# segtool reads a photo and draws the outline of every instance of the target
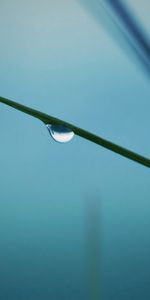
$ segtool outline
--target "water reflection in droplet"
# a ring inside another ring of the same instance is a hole
[[[70,141],[74,136],[74,132],[70,130],[70,129],[63,125],[55,125],[47,124],[46,126],[50,134],[54,140],[61,143],[65,143]]]

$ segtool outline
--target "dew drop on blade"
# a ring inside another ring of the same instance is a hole
[[[50,134],[54,140],[61,143],[65,143],[70,141],[74,136],[74,132],[72,131],[68,128],[62,125],[55,125],[47,124],[46,126]]]

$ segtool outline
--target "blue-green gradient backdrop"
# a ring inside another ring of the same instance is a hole
[[[100,252],[101,300],[111,300],[150,299],[150,174],[148,169],[139,165],[78,137],[68,144],[60,145],[51,139],[46,128],[37,120],[1,104],[0,109],[0,299],[5,300],[68,300],[87,299],[88,283],[87,279],[86,216],[88,198],[96,197],[99,203],[100,213],[100,223],[99,230],[101,247]],[[116,42],[109,33],[79,1],[71,0],[25,0],[0,0],[0,95],[30,106],[65,120],[149,157],[150,153],[150,112],[150,94],[149,81],[144,71]],[[127,1],[148,34],[149,28],[149,14],[150,6],[148,0]]]

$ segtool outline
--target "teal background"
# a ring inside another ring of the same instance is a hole
[[[67,144],[61,145],[51,139],[46,128],[37,120],[1,104],[0,109],[0,299],[20,300],[25,299],[58,300],[87,299],[88,280],[87,275],[86,220],[88,197],[98,199],[100,213],[99,232],[101,248],[100,253],[100,287],[103,300],[116,299],[150,299],[150,237],[149,233],[150,223],[149,213],[150,209],[150,184],[149,169],[139,165],[78,137]],[[0,35],[1,39],[0,56],[0,78],[1,96],[14,100],[70,122],[150,158],[149,122],[150,98],[149,80],[144,71],[116,42],[109,33],[83,5],[74,0],[37,1],[33,0],[19,1],[0,0]],[[148,34],[149,31],[149,1],[127,1]]]

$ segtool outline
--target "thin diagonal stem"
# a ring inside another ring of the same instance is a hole
[[[85,130],[75,126],[74,125],[49,115],[36,110],[23,105],[5,98],[1,97],[0,98],[0,102],[12,107],[27,114],[36,118],[40,120],[46,124],[56,124],[63,125],[67,127],[72,130],[75,134],[81,137],[97,144],[114,152],[129,159],[147,167],[150,168],[150,159],[140,155],[132,151],[118,145],[100,137]]]

